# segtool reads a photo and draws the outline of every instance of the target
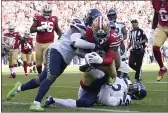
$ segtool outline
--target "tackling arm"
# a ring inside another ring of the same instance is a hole
[[[91,43],[82,39],[81,38],[82,35],[81,35],[80,31],[76,28],[72,26],[71,29],[72,29],[72,33],[70,37],[71,40],[73,45],[75,48],[86,49],[95,49],[96,45],[93,43]]]

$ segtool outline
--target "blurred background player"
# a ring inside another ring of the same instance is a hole
[[[125,51],[124,39],[125,41],[127,38],[127,31],[125,23],[117,19],[117,14],[116,10],[112,9],[110,9],[107,14],[107,16],[113,28],[113,23],[115,23],[115,27],[116,31],[120,37],[120,38],[122,41],[120,47],[124,53]]]
[[[33,46],[32,38],[30,37],[30,33],[27,29],[24,33],[23,40],[20,41],[19,44],[21,47],[21,57],[23,62],[23,66],[25,74],[25,76],[26,78],[28,74],[27,71],[27,66],[28,68],[31,64],[31,57]]]
[[[12,51],[8,57],[9,65],[10,73],[11,73],[9,77],[10,78],[15,78],[16,76],[17,61],[18,57],[18,51],[19,47],[18,44],[19,40],[23,39],[22,38],[20,34],[18,33],[20,32],[15,32],[15,26],[11,25],[9,25],[8,29],[8,33],[5,33],[4,36],[9,37],[8,40],[5,41],[9,41],[9,44],[12,50]]]
[[[47,4],[43,6],[42,12],[42,16],[35,16],[34,18],[34,22],[30,29],[30,32],[33,33],[37,32],[36,39],[35,49],[36,55],[36,65],[38,73],[39,74],[41,73],[42,69],[42,63],[46,64],[45,63],[45,55],[46,51],[50,44],[52,44],[54,41],[54,31],[60,36],[62,33],[58,25],[58,20],[56,16],[52,16],[52,9],[50,5],[48,4]]]
[[[158,71],[157,81],[158,81],[162,80],[164,75],[167,71],[167,69],[164,65],[162,60],[162,56],[161,53],[160,48],[168,38],[168,0],[152,0],[152,4],[154,9],[154,14],[152,26],[151,38],[153,38],[153,34],[154,34],[153,49],[154,56],[159,65],[160,69],[159,73]]]

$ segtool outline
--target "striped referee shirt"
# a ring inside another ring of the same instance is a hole
[[[147,40],[147,38],[143,30],[139,28],[137,28],[132,30],[131,30],[129,34],[130,44],[131,42],[132,49],[144,49],[145,47],[145,43],[141,43],[141,44],[137,42],[140,42],[145,39]]]

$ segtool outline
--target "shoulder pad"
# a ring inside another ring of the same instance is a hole
[[[85,31],[86,31],[86,27],[83,20],[77,19],[73,19],[72,23],[70,25],[71,28],[72,26],[78,29],[80,32]]]
[[[110,37],[109,44],[110,42],[109,47],[116,47],[120,46],[121,40],[118,34],[116,33],[112,33],[111,32]]]

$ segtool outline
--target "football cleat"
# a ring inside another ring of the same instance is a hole
[[[18,92],[19,91],[17,91],[19,86],[23,84],[19,83],[21,82],[17,82],[14,87],[10,92],[8,92],[7,96],[7,100],[11,100],[14,96],[15,97]]]
[[[47,96],[44,104],[44,107],[50,107],[48,106],[55,103],[52,96],[48,96],[48,98]]]
[[[167,71],[166,67],[165,69],[162,70],[161,68],[157,77],[157,81],[158,81],[162,80],[164,75]]]
[[[44,107],[43,109],[40,104],[36,103],[37,104],[33,103],[30,107],[29,110],[37,112],[43,112],[44,111]]]

